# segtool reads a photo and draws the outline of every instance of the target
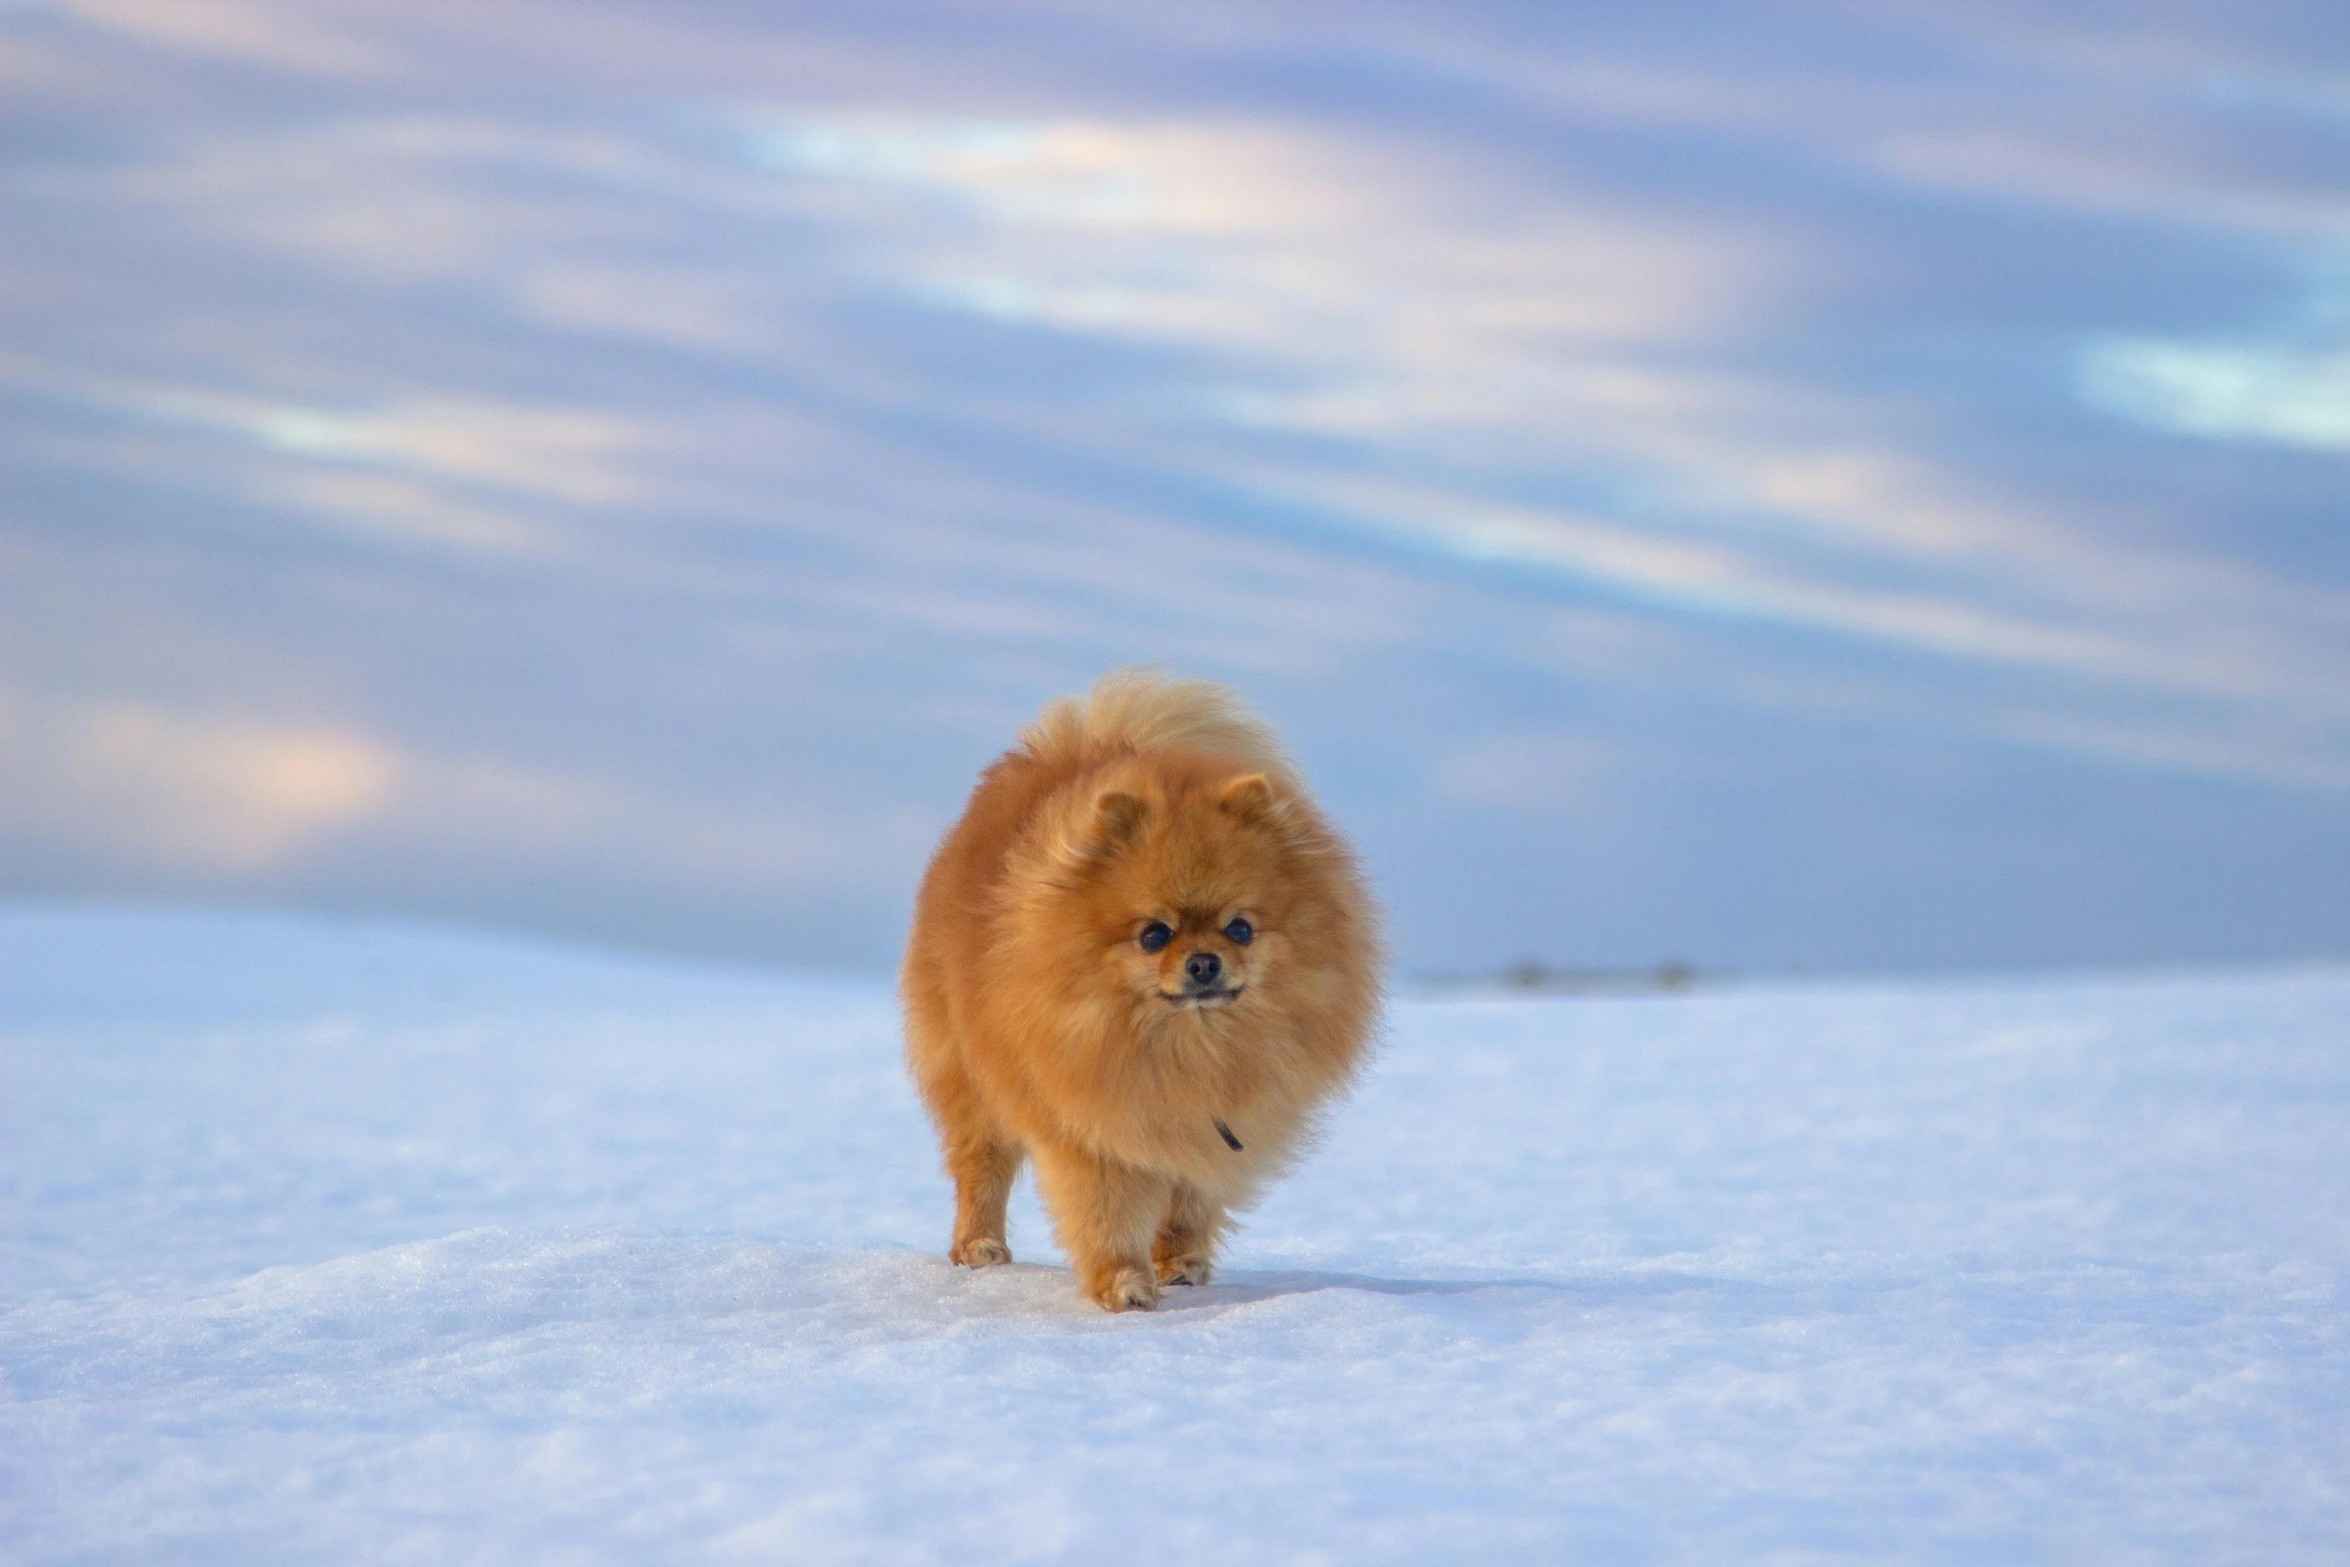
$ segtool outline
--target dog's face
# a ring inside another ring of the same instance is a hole
[[[1137,780],[1137,787],[1104,789],[1093,800],[1078,879],[1066,884],[1087,909],[1104,985],[1124,995],[1146,1028],[1158,1019],[1246,1012],[1265,1004],[1267,989],[1277,983],[1284,920],[1294,895],[1278,800],[1265,777]]]

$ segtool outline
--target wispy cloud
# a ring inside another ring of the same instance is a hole
[[[2157,429],[2210,438],[2300,447],[2320,451],[2350,451],[2350,348],[2282,347],[2168,342],[2124,339],[2095,344],[2082,356],[2081,385],[2084,398],[2114,414]]]
[[[175,709],[140,700],[63,701],[0,687],[0,823],[14,836],[40,835],[96,851],[114,863],[151,858],[171,869],[245,874],[265,870],[363,823],[381,808],[401,782],[400,759],[374,738],[341,725],[285,723]]]
[[[138,431],[225,437],[240,455],[218,464],[245,495],[289,512],[398,539],[500,555],[547,555],[560,546],[560,528],[535,506],[611,508],[654,500],[654,486],[639,463],[661,433],[647,422],[607,412],[462,398],[353,409],[295,403],[200,387],[123,381],[0,358],[0,388],[74,406],[117,423],[129,436],[86,446],[89,461],[136,459]]]
[[[1281,430],[1348,441],[1357,473],[1259,451],[1238,462],[1198,430],[1183,432],[1204,467],[1272,495],[1306,499],[1325,516],[1469,557],[1604,583],[1666,609],[1803,626],[1901,649],[2208,696],[2255,699],[2308,688],[2289,668],[2309,650],[2274,644],[2273,585],[2234,581],[2199,554],[2110,544],[2040,508],[1968,496],[1919,439],[1858,398],[1749,371],[1678,367],[1675,351],[1698,337],[1737,337],[1740,319],[1785,284],[1791,259],[1639,214],[1527,189],[1468,226],[1453,222],[1439,172],[1399,158],[1366,179],[1359,147],[1342,153],[1276,127],[931,122],[902,120],[795,123],[754,135],[760,156],[822,188],[808,198],[897,286],[942,305],[1102,339],[1145,338],[1187,348],[1208,409],[1247,431]],[[1620,498],[1613,511],[1514,504],[1496,494],[1597,478]],[[2182,643],[2177,607],[2199,601],[2210,619]],[[1464,483],[1464,453],[1483,459],[1489,471]]]
[[[80,23],[161,49],[243,64],[267,66],[302,75],[338,78],[386,73],[394,62],[343,19],[251,0],[177,0],[167,7],[142,4],[137,0],[67,0],[56,8]]]
[[[1356,484],[1333,487],[1320,497],[1358,518],[1377,520],[1414,537],[1469,557],[1530,565],[1600,582],[1694,613],[1772,621],[1889,642],[1949,656],[2065,668],[2132,681],[2204,691],[2243,692],[2242,675],[2111,636],[2022,620],[1952,598],[1884,591],[1867,592],[1789,576],[1738,550],[1719,545],[1683,542],[1573,514],[1494,505],[1455,495],[1412,493],[1396,486]]]
[[[1487,367],[1505,342],[1527,349],[1692,337],[1735,311],[1762,287],[1773,258],[1720,232],[1553,187],[1533,205],[1437,164],[1408,145],[1345,144],[1281,122],[1197,120],[967,123],[900,116],[752,124],[746,133],[756,157],[811,184],[806,199],[897,280],[952,306],[1052,326],[1214,347],[1271,363],[1341,375],[1355,362],[1386,371],[1400,355],[1418,355],[1433,378]]]

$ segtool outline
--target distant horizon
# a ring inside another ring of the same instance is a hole
[[[1881,969],[1817,967],[1739,968],[1674,959],[1622,965],[1585,965],[1514,958],[1479,969],[1390,971],[1390,989],[1400,1000],[1469,994],[1536,999],[1713,993],[1745,986],[1968,982],[2165,979],[2271,972],[2350,970],[2350,952],[2314,952],[2240,961]],[[882,965],[828,965],[644,944],[536,927],[388,910],[255,901],[66,897],[30,899],[0,894],[0,925],[12,918],[161,920],[197,926],[216,922],[300,925],[317,932],[362,937],[368,933],[466,945],[501,945],[582,962],[604,960],[755,980],[800,978],[894,984],[895,961]],[[1530,981],[1524,971],[1532,964],[1543,976]],[[0,977],[13,966],[0,957]]]

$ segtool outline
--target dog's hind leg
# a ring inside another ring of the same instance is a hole
[[[1163,1285],[1205,1285],[1212,1277],[1215,1255],[1229,1221],[1225,1210],[1197,1188],[1181,1181],[1176,1184],[1151,1249],[1156,1279]]]

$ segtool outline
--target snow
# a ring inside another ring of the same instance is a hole
[[[2324,970],[2128,979],[1763,987],[1664,997],[1410,1000],[1320,1152],[1250,1218],[1219,1284],[1113,1319],[1077,1301],[1026,1191],[1013,1216],[1018,1267],[973,1275],[942,1262],[949,1199],[898,1059],[885,983],[706,972],[465,935],[244,916],[24,909],[0,915],[0,1058],[5,1090],[5,1553],[12,1562],[1010,1562],[1190,1556],[1219,1562],[2344,1562],[2350,1548],[2350,974]]]

